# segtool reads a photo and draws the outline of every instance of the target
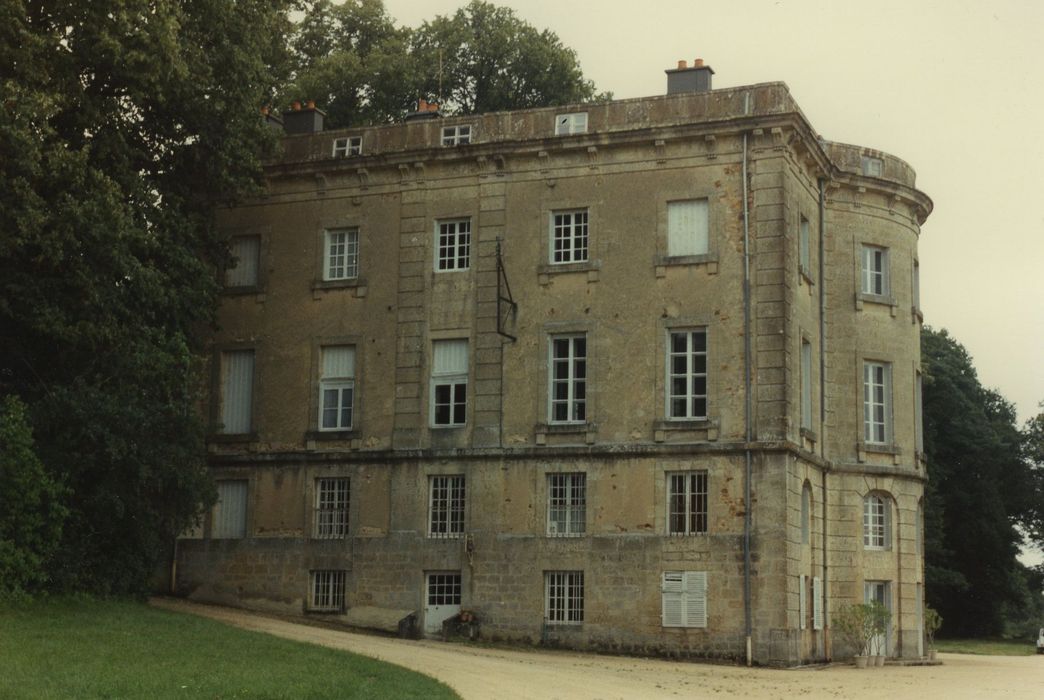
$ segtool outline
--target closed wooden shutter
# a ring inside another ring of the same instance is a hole
[[[819,630],[823,628],[822,586],[820,577],[813,577],[813,628]]]
[[[691,572],[674,571],[664,572],[662,582],[662,626],[667,627],[707,627],[707,572]]]
[[[807,623],[807,579],[805,575],[799,575],[799,618],[800,620],[799,629],[806,629]]]
[[[685,572],[686,596],[686,627],[707,627],[707,572]]]
[[[664,572],[662,587],[662,626],[667,627],[678,627],[683,626],[684,606],[683,599],[684,591],[684,572]]]

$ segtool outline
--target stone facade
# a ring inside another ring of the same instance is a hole
[[[781,82],[746,87],[467,117],[416,119],[397,125],[286,136],[281,157],[268,165],[266,196],[224,213],[220,223],[232,238],[257,242],[256,276],[226,290],[214,339],[210,457],[215,480],[245,485],[245,507],[219,503],[198,531],[178,542],[176,588],[195,599],[337,619],[357,605],[414,610],[424,630],[436,614],[427,574],[448,574],[459,586],[459,606],[476,614],[483,637],[680,657],[745,658],[748,629],[754,663],[791,664],[848,653],[829,638],[831,612],[882,590],[893,613],[887,653],[907,657],[920,655],[921,499],[925,474],[918,446],[919,312],[915,288],[919,227],[932,208],[905,162],[881,152],[821,140]],[[462,424],[440,427],[434,399],[435,344],[448,339],[467,349]],[[706,338],[705,403],[682,412],[669,401],[672,343]],[[321,411],[324,353],[351,347],[352,420],[325,431]],[[344,536],[317,539],[320,479],[348,479]],[[572,492],[570,537],[549,531],[552,474],[583,474],[583,498]],[[708,237],[680,255],[670,240],[677,202],[697,202]],[[463,476],[463,519],[431,537],[442,476]],[[355,274],[330,280],[330,231],[349,231],[358,244]],[[439,226],[449,221],[470,224],[469,250],[440,271]],[[685,597],[686,623],[669,625],[667,572],[700,572]],[[580,338],[585,367],[553,386],[557,340]],[[586,213],[586,256],[573,227],[565,261],[555,261],[556,215],[573,225]],[[245,392],[232,397],[225,359],[238,350],[251,357]],[[864,523],[865,498],[876,493],[884,504],[878,531]],[[586,131],[555,135],[563,115],[586,113]],[[469,143],[442,146],[445,128],[468,126]],[[241,401],[246,428],[228,431],[228,405]],[[745,605],[745,520],[749,511],[750,603]],[[869,365],[884,393],[863,399]],[[867,282],[865,248],[882,253],[869,267],[884,283]],[[687,500],[670,500],[680,483],[702,493]],[[340,572],[333,588],[316,583],[316,572]],[[361,154],[333,150],[356,136]],[[550,407],[564,393],[568,421]],[[688,517],[671,520],[671,503]],[[749,320],[743,299],[749,278]]]

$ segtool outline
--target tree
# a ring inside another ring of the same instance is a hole
[[[439,16],[415,30],[412,45],[422,94],[443,99],[450,112],[468,114],[584,102],[594,99],[607,99],[609,95],[596,95],[594,84],[584,78],[574,50],[564,47],[555,33],[548,30],[540,31],[517,17],[513,10],[480,0],[473,0],[450,17]]]
[[[1017,559],[1023,531],[1031,531],[1043,497],[1039,475],[1025,456],[1025,439],[1017,428],[1014,408],[998,394],[981,386],[967,351],[946,332],[925,328],[922,333],[922,362],[924,371],[923,416],[929,479],[925,495],[927,596],[946,621],[944,632],[953,635],[1001,635],[1008,621],[1026,607],[1030,577]]]
[[[451,16],[439,16],[414,30],[396,27],[380,0],[349,0],[337,6],[328,0],[310,0],[291,40],[295,64],[294,80],[279,95],[282,102],[313,100],[326,111],[328,126],[338,127],[399,121],[412,109],[416,98],[442,99],[445,114],[467,114],[571,103],[608,98],[595,93],[593,83],[584,79],[574,51],[563,46],[554,32],[537,30],[516,16],[512,10],[475,0]]]
[[[173,537],[195,519],[214,493],[203,463],[201,423],[197,414],[200,360],[217,293],[217,272],[227,261],[227,244],[214,227],[214,209],[258,188],[261,158],[275,141],[257,113],[286,69],[284,38],[290,27],[284,0],[98,0],[90,2],[0,0],[0,72],[3,96],[0,124],[0,359],[0,392],[20,395],[27,403],[41,461],[67,485],[69,519],[50,569],[54,585],[116,592],[139,591]]]
[[[65,491],[46,470],[36,454],[24,404],[13,395],[0,400],[0,597],[35,590],[47,582],[46,567],[58,545],[66,512],[62,502]]]

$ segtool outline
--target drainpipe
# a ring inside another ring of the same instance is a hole
[[[825,437],[826,398],[825,389],[825,347],[825,263],[824,259],[825,243],[825,178],[821,177],[818,179],[819,193],[819,259],[818,263],[819,273],[819,353],[820,387],[820,412],[819,433],[821,458],[826,462]],[[823,611],[823,653],[828,661],[831,657],[830,631],[828,610],[829,610],[827,545],[828,541],[828,521],[827,517],[828,495],[827,483],[828,469],[824,468],[821,475],[822,495],[822,562],[823,584],[821,588]]]
[[[744,307],[744,349],[745,427],[744,533],[743,542],[744,566],[744,602],[746,653],[746,663],[748,667],[752,665],[752,613],[751,590],[751,548],[752,464],[751,444],[753,433],[752,429],[751,362],[751,314],[748,188],[748,135],[746,130],[743,134],[742,150],[743,251],[744,263],[743,297]],[[750,92],[745,95],[745,115],[750,113]]]

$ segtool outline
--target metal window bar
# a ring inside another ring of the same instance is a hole
[[[350,481],[346,478],[324,478],[316,480],[315,537],[322,539],[342,538],[347,535],[350,492]]]
[[[584,573],[580,571],[558,571],[546,573],[547,601],[547,621],[551,623],[575,624],[583,622],[584,616]]]
[[[586,530],[586,475],[581,473],[574,474],[549,474],[549,499],[548,534],[552,536],[566,537],[583,535]]]
[[[668,497],[668,535],[689,535],[706,534],[708,527],[708,479],[705,471],[670,474],[670,489]]]
[[[464,529],[465,485],[464,476],[431,476],[431,489],[429,531],[429,535],[434,538],[456,538],[462,536]]]
[[[345,571],[320,570],[312,572],[312,588],[311,609],[319,611],[337,611],[343,609],[345,585]]]

